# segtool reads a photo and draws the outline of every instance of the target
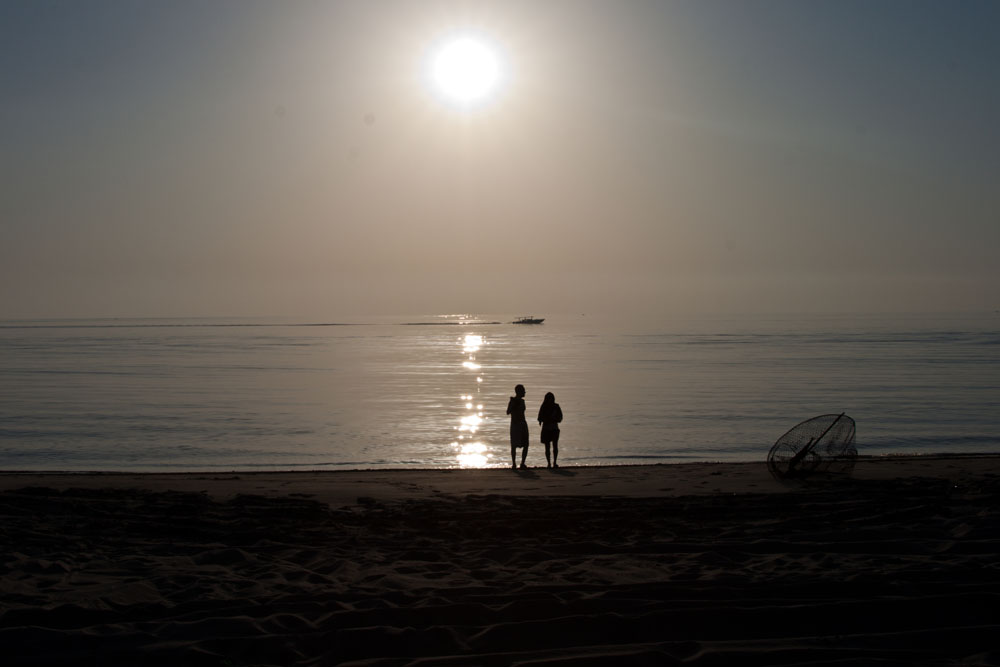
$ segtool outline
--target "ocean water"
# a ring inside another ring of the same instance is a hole
[[[857,447],[861,455],[1000,452],[1000,314],[937,316],[806,316],[680,319],[663,324],[632,323],[581,315],[548,317],[543,325],[513,325],[509,316],[419,316],[325,322],[321,320],[61,320],[0,322],[0,469],[152,471],[510,466],[507,401],[517,383],[526,385],[531,444],[529,464],[545,465],[535,414],[545,392],[553,391],[564,412],[559,460],[562,465],[763,460],[773,442],[796,423],[819,414],[845,412],[857,422]]]

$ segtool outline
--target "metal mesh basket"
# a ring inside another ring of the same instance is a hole
[[[769,451],[767,459],[768,468],[772,475],[779,479],[798,478],[816,474],[848,474],[853,470],[857,456],[855,444],[855,421],[842,413],[821,415],[802,422],[791,429],[779,438]]]

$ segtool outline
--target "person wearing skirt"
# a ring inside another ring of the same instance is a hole
[[[541,427],[541,440],[545,447],[545,454],[548,467],[558,468],[558,444],[560,432],[559,425],[563,418],[561,407],[556,403],[553,392],[547,392],[539,410],[537,419]]]

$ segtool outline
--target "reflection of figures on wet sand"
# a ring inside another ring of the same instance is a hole
[[[545,447],[545,454],[547,462],[547,467],[553,467],[558,468],[558,444],[560,432],[559,425],[563,418],[561,409],[552,392],[547,392],[539,410],[537,419],[541,427],[541,440]],[[550,444],[551,446],[551,457],[550,454]]]
[[[512,468],[517,468],[516,450],[522,447],[521,468],[527,467],[525,462],[528,450],[528,443],[529,439],[527,422],[525,416],[526,407],[524,397],[526,393],[523,385],[519,384],[515,388],[515,396],[510,397],[506,413],[511,416],[510,433],[511,446]]]

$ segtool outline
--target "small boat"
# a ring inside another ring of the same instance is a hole
[[[523,317],[519,317],[511,323],[516,324],[541,324],[544,320],[544,318],[535,318],[532,316],[525,316]]]

